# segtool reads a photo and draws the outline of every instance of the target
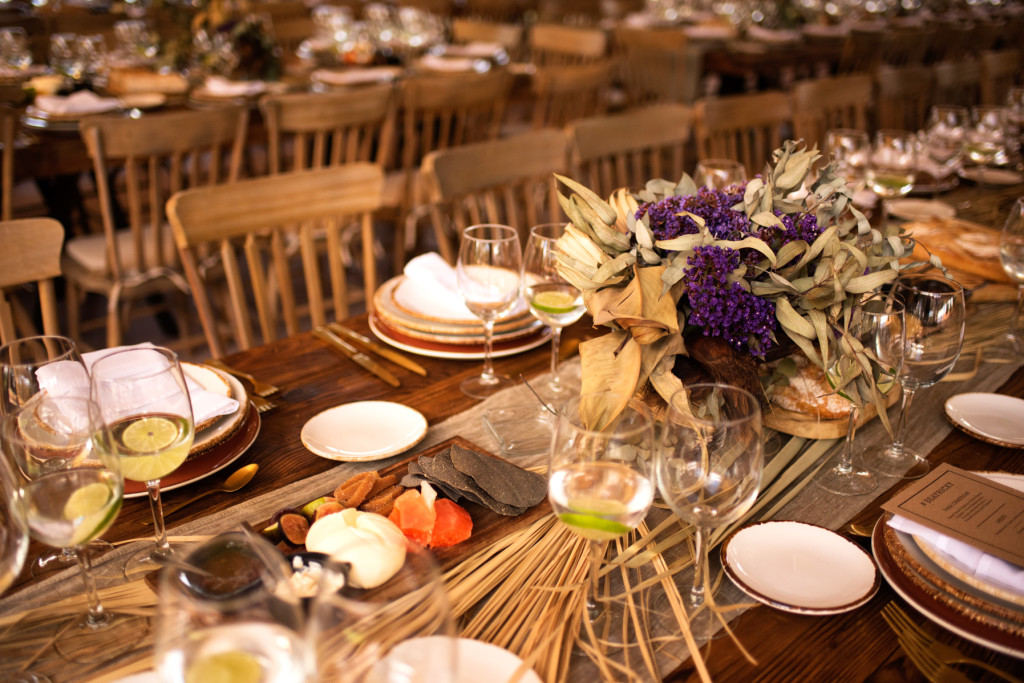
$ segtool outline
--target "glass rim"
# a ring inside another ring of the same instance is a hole
[[[139,380],[157,376],[166,372],[168,368],[180,367],[179,357],[174,351],[165,347],[153,346],[151,347],[135,347],[123,349],[106,355],[93,362],[89,369],[89,373],[92,383],[105,382],[118,382],[128,380]],[[121,357],[130,353],[136,353],[143,351],[154,351],[163,356],[171,363],[167,366],[116,377],[96,377],[95,368],[113,357]],[[184,380],[184,374],[182,370],[182,375]]]
[[[530,236],[545,240],[555,241],[561,237],[547,234],[541,234],[547,229],[558,228],[563,234],[566,227],[571,224],[568,220],[564,222],[551,222],[536,224],[530,228]]]
[[[920,294],[932,296],[947,296],[950,294],[964,293],[963,285],[950,277],[939,274],[919,273],[912,273],[905,275],[901,275],[893,281],[893,286],[899,285],[912,290]],[[930,280],[944,281],[952,286],[954,291],[949,293],[932,292],[923,290],[915,282]]]
[[[637,433],[654,428],[654,419],[649,407],[643,404],[635,405],[630,394],[625,405],[616,417],[612,424],[619,424],[624,413],[628,410],[632,411],[642,419],[642,423],[630,428],[619,431],[606,429],[596,429],[584,426],[578,416],[578,408],[585,399],[593,399],[604,396],[626,396],[620,392],[589,392],[572,397],[558,410],[558,420],[565,418],[576,431],[587,434],[600,435],[614,434],[619,436]],[[576,414],[570,413],[570,406],[576,406]]]
[[[691,393],[694,388],[714,388],[745,397],[757,411],[748,416],[714,421],[694,415],[690,412],[689,419],[703,425],[718,427],[736,425],[749,421],[755,417],[761,422],[762,414],[760,402],[752,393],[738,386],[715,382],[699,382],[685,386],[681,389],[673,393],[667,402],[667,409],[666,418],[673,412],[683,413],[674,407],[677,397]]]
[[[61,335],[48,335],[44,334],[16,339],[0,346],[0,358],[3,358],[8,350],[16,346],[32,342],[42,342],[42,340],[51,340],[64,342],[68,342],[70,345],[66,352],[59,357],[46,360],[47,363],[61,361],[64,357],[76,352],[78,347],[74,340],[69,337]],[[12,367],[20,367],[38,364],[38,361],[12,362],[0,361],[0,365],[4,365]]]
[[[466,227],[462,232],[463,239],[471,239],[481,242],[502,242],[518,240],[519,236],[518,232],[514,227],[504,224],[494,224],[487,223],[483,224],[477,224]],[[503,233],[507,232],[508,234],[504,236],[497,236],[489,237],[472,235],[471,231],[484,229],[496,229],[496,232]]]

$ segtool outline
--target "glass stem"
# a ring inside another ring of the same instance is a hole
[[[492,383],[496,380],[493,364],[492,353],[494,320],[490,319],[483,319],[484,333],[484,366],[482,372],[482,378],[485,382]]]
[[[901,409],[896,428],[892,445],[890,446],[889,453],[894,456],[902,456],[904,452],[904,445],[906,426],[910,408],[914,395],[914,391],[904,387],[903,391]]]
[[[160,491],[159,480],[146,482],[148,497],[154,522],[154,533],[156,541],[156,546],[151,554],[161,557],[168,557],[171,553],[170,545],[167,537],[165,523],[163,515]]]
[[[599,616],[601,611],[598,603],[599,583],[599,574],[601,565],[605,552],[606,542],[597,540],[589,540],[590,562],[586,603],[586,608],[588,617],[592,622]]]
[[[690,603],[694,611],[704,603],[705,593],[705,576],[707,568],[707,530],[699,525],[695,527],[695,547],[693,583],[690,594]]]
[[[559,353],[560,347],[561,327],[552,327],[552,346],[550,368],[550,372],[551,376],[549,384],[552,389],[558,390],[560,387],[560,380],[558,375],[559,363]]]
[[[842,475],[850,475],[853,471],[853,443],[858,423],[860,410],[857,406],[853,406],[850,411],[847,436],[844,445],[839,462],[836,469]]]
[[[1018,295],[1015,310],[1010,325],[1010,333],[1013,338],[1018,352],[1024,352],[1024,339],[1022,339],[1021,321],[1024,314],[1024,284],[1018,286]]]
[[[92,572],[92,562],[91,553],[85,544],[76,548],[75,552],[80,568],[80,573],[82,578],[89,607],[85,619],[86,626],[91,629],[101,628],[107,624],[109,619],[100,600]]]

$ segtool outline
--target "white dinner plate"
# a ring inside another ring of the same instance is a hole
[[[430,342],[413,338],[409,335],[404,339],[398,338],[398,334],[386,329],[385,324],[373,315],[369,319],[370,329],[379,339],[396,348],[410,353],[437,358],[457,360],[480,360],[485,356],[481,345],[457,345],[438,342]],[[499,358],[514,355],[537,347],[547,342],[551,336],[551,330],[541,325],[526,337],[509,339],[495,334],[492,358]]]
[[[505,683],[512,680],[517,670],[523,663],[521,659],[507,650],[495,645],[467,638],[457,638],[456,643],[456,670],[455,683]],[[427,661],[430,655],[415,656],[416,651],[421,650],[427,653],[436,652],[438,645],[446,640],[447,636],[429,636],[407,640],[401,643],[391,651],[398,653],[406,650],[416,659]],[[524,667],[523,672],[515,680],[519,683],[542,683],[539,677],[530,667]],[[418,671],[427,681],[431,678],[422,671]]]
[[[808,615],[832,615],[852,610],[868,602],[878,589],[880,582],[874,563],[870,556],[854,543],[825,528],[794,521],[768,521],[745,527],[732,534],[722,546],[721,555],[724,568],[730,579],[749,596],[767,605],[784,611]]]
[[[245,389],[241,382],[231,375],[209,367],[190,363],[181,362],[183,373],[200,384],[205,390],[226,395],[237,400],[239,405],[235,412],[209,420],[204,424],[196,426],[197,430],[196,436],[190,452],[190,456],[203,452],[225,441],[242,423],[247,414],[249,400]],[[222,389],[226,384],[226,391]]]
[[[427,431],[427,420],[419,411],[401,404],[384,401],[361,401],[341,405],[321,412],[305,423],[300,434],[302,443],[312,452],[322,457],[338,461],[371,461],[385,458],[404,451],[419,442]]]
[[[979,184],[998,185],[1012,185],[1024,182],[1024,175],[1013,170],[997,168],[984,168],[983,170],[978,167],[970,167],[960,170],[959,175],[960,177]]]
[[[895,217],[907,220],[926,220],[930,218],[954,218],[956,214],[956,208],[949,204],[938,200],[914,199],[897,199],[890,201],[887,205],[889,213]]]
[[[979,439],[999,445],[1016,448],[1024,448],[1024,400],[1012,396],[990,393],[965,393],[950,397],[945,404],[945,412],[953,424]]]

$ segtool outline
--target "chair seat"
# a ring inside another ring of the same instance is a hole
[[[71,268],[95,282],[113,280],[108,265],[105,234],[100,233],[71,238],[66,243],[63,259],[64,267]],[[154,232],[152,226],[143,227],[146,264],[138,264],[130,230],[125,229],[114,232],[125,274],[141,272],[148,269],[149,265],[158,263],[156,245],[156,240],[152,237]],[[170,227],[165,225],[162,231],[165,255],[177,254]]]

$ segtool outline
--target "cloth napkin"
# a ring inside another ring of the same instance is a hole
[[[83,372],[80,364],[69,360],[41,366],[37,371],[40,388],[55,396],[88,396],[90,392],[89,377]],[[190,396],[195,424],[200,424],[212,418],[231,414],[237,411],[239,404],[237,400],[223,395],[207,391],[199,384],[186,375],[186,383]],[[118,351],[130,349],[155,348],[150,342],[136,345],[117,347],[83,354],[82,358],[87,370],[91,371],[93,364],[102,358]],[[141,361],[143,365],[131,365],[131,360],[126,358],[125,370],[127,375],[131,370],[144,369],[145,359]]]
[[[364,68],[341,70],[317,69],[311,75],[311,81],[333,85],[349,85],[393,81],[397,75],[397,71],[392,67],[374,67],[370,68]]]
[[[1024,568],[988,554],[968,544],[931,529],[906,518],[894,515],[888,522],[889,526],[895,529],[922,539],[949,560],[960,566],[982,581],[995,584],[1024,597]]]
[[[70,115],[82,115],[95,114],[118,110],[121,102],[116,98],[104,98],[91,91],[81,90],[67,96],[53,95],[38,95],[33,103],[35,107],[50,114],[65,116]]]
[[[469,58],[496,58],[504,49],[500,43],[483,41],[474,41],[466,44],[452,45],[445,46],[444,51],[444,55],[449,59],[458,57]]]
[[[204,88],[210,94],[221,97],[238,97],[258,95],[262,93],[266,90],[267,84],[262,81],[235,81],[219,76],[208,76],[204,82]]]
[[[434,71],[449,72],[461,72],[474,70],[477,60],[470,58],[450,58],[427,54],[422,57],[418,63],[421,68]]]
[[[471,313],[464,303],[464,298],[459,289],[456,271],[438,253],[430,252],[411,259],[404,267],[405,280],[395,289],[395,298],[402,306],[431,317],[471,322],[478,322],[479,318]],[[521,296],[515,306],[506,316],[515,316],[521,314],[527,306]]]

